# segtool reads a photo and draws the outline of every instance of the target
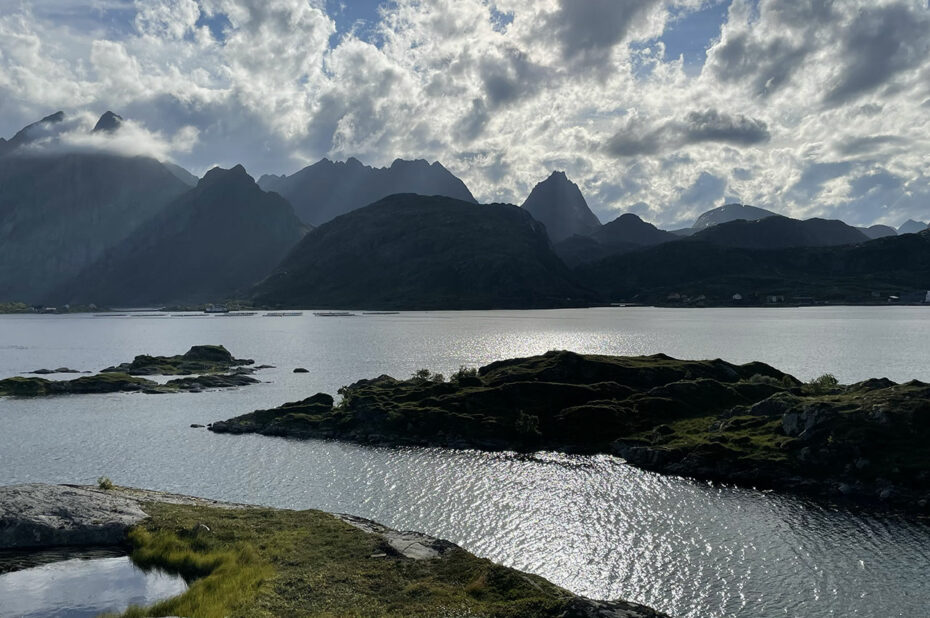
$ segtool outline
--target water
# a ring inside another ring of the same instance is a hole
[[[85,559],[74,558],[27,569],[0,574],[0,618],[90,618],[105,612],[122,612],[131,605],[148,605],[184,592],[188,588],[182,578],[155,570],[145,572],[134,566],[127,556]]]
[[[849,510],[777,494],[715,486],[640,471],[611,456],[519,455],[433,449],[385,449],[330,442],[220,435],[189,427],[293,400],[383,373],[403,377],[424,366],[447,374],[460,366],[558,349],[615,354],[665,353],[684,358],[723,358],[737,363],[760,359],[805,380],[829,371],[845,382],[876,376],[930,380],[926,342],[930,341],[930,311],[920,307],[860,308],[662,310],[641,308],[511,312],[412,313],[344,318],[293,318],[0,316],[0,377],[42,367],[96,370],[143,353],[174,354],[200,343],[223,343],[235,354],[278,366],[257,374],[266,382],[238,390],[176,395],[125,394],[0,401],[0,484],[35,481],[89,483],[104,474],[120,484],[289,508],[316,508],[370,517],[395,528],[419,530],[453,541],[482,556],[545,576],[572,591],[596,598],[627,598],[685,617],[748,616],[919,616],[930,606],[930,527],[903,516]],[[310,374],[292,374],[297,366],[309,368]]]

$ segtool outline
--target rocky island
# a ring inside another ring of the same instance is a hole
[[[365,519],[316,511],[279,510],[113,486],[102,488],[35,484],[0,488],[0,550],[20,550],[56,546],[123,546],[135,564],[145,568],[159,568],[182,575],[190,585],[185,593],[146,608],[132,607],[123,616],[348,616],[462,616],[592,618],[662,618],[665,614],[625,601],[595,601],[574,595],[540,577],[504,567],[475,556],[453,544],[420,533],[395,531]]]
[[[543,450],[616,454],[634,465],[655,471],[762,488],[774,488],[868,501],[927,511],[930,503],[930,385],[914,381],[902,385],[881,378],[844,386],[828,375],[807,383],[760,362],[737,365],[720,360],[686,361],[665,356],[623,357],[585,355],[561,351],[533,357],[496,362],[476,370],[462,369],[447,380],[424,369],[407,380],[385,376],[359,381],[340,390],[341,402],[324,393],[268,410],[260,410],[209,426],[213,432],[250,433],[298,438],[330,438],[366,443],[528,451]]]
[[[104,369],[97,374],[84,376],[70,380],[52,380],[36,377],[14,377],[0,380],[0,396],[31,397],[56,395],[127,392],[162,393],[236,387],[259,383],[258,379],[251,376],[257,368],[252,367],[254,360],[234,358],[222,345],[195,345],[183,355],[161,356],[139,355],[133,361]],[[184,376],[161,383],[141,377],[153,375]],[[48,370],[32,373],[54,373]],[[61,369],[53,371],[63,373]]]

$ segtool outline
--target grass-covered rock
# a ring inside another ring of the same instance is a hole
[[[248,433],[303,438],[331,438],[390,445],[424,445],[529,451],[541,449],[618,454],[632,463],[652,470],[756,486],[776,487],[872,499],[926,510],[930,494],[930,386],[916,381],[900,385],[884,379],[843,386],[829,375],[807,384],[760,362],[737,365],[721,361],[682,361],[665,356],[617,357],[551,352],[541,356],[495,362],[476,371],[460,371],[447,381],[424,370],[403,381],[387,376],[357,382],[340,390],[343,399],[337,404],[325,394],[215,423],[209,428],[215,432]]]
[[[184,355],[163,356],[137,355],[132,362],[122,364],[102,369],[103,373],[111,372],[124,373],[131,375],[183,375],[223,373],[232,369],[254,364],[252,359],[236,359],[223,345],[199,345],[191,347]]]
[[[250,376],[255,370],[248,366],[255,363],[250,359],[236,359],[221,345],[194,346],[185,354],[168,357],[160,356],[139,355],[131,362],[107,368],[95,375],[89,375],[70,380],[51,380],[34,376],[9,378],[0,380],[0,396],[27,397],[74,394],[129,392],[164,393],[238,387],[258,383],[258,379]],[[185,376],[172,379],[163,384],[141,377],[146,375],[174,375]]]
[[[316,511],[291,511],[214,502],[210,500],[117,487],[105,491],[89,487],[27,485],[0,488],[0,530],[23,530],[24,535],[0,534],[0,550],[23,546],[3,544],[38,530],[47,543],[59,543],[63,534],[70,545],[123,543],[135,563],[143,568],[159,568],[182,575],[190,585],[183,594],[146,608],[132,607],[123,616],[188,616],[194,618],[306,616],[330,617],[369,616],[424,617],[447,616],[502,617],[579,617],[660,618],[664,615],[642,606],[622,601],[594,601],[574,595],[540,577],[498,565],[475,556],[453,544],[418,533],[395,531],[368,520]],[[63,521],[68,530],[58,530]]]

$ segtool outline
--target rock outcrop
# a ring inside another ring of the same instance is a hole
[[[118,493],[76,486],[32,484],[0,487],[0,550],[35,548],[62,546],[96,546],[115,545],[125,541],[127,530],[147,517],[139,503]]]
[[[691,477],[872,501],[918,510],[930,510],[930,465],[924,453],[930,438],[930,385],[917,382],[898,384],[882,379],[844,386],[827,378],[807,384],[762,363],[736,365],[722,361],[681,361],[662,355],[647,357],[614,357],[551,352],[545,355],[497,362],[473,371],[457,372],[449,382],[423,371],[405,381],[386,376],[359,381],[341,390],[342,402],[322,393],[269,410],[261,410],[210,425],[211,431],[305,438],[329,438],[388,445],[424,445],[495,450],[591,452],[614,453],[641,467]]]
[[[192,588],[205,582],[197,592],[199,604],[221,604],[223,599],[212,596],[228,594],[218,583],[236,575],[237,562],[219,570],[201,557],[218,546],[229,555],[238,545],[279,526],[295,529],[308,545],[316,544],[334,566],[353,576],[363,568],[365,580],[376,591],[381,571],[371,567],[374,559],[387,568],[387,581],[398,582],[397,572],[408,572],[415,578],[425,577],[429,585],[439,585],[462,594],[461,574],[483,570],[491,582],[478,581],[475,585],[507,591],[506,602],[529,604],[534,616],[620,618],[661,618],[665,615],[643,606],[622,601],[595,601],[571,594],[539,577],[480,560],[452,543],[420,533],[397,531],[363,518],[306,511],[300,513],[115,486],[110,489],[64,485],[28,484],[0,488],[0,550],[36,550],[49,547],[120,546],[132,548],[132,559],[146,567],[170,568],[188,573]],[[246,553],[252,565],[263,564],[266,573],[312,570],[313,565],[303,563],[276,547],[267,555],[259,542]],[[308,606],[334,593],[324,588],[331,584],[324,579],[296,595],[283,589],[278,598],[294,613],[309,613]],[[145,546],[153,531],[173,541],[172,555],[165,556]],[[191,559],[202,558],[193,571],[183,571],[186,565],[169,560],[186,551]],[[376,552],[357,555],[358,547],[369,547]],[[240,603],[253,603],[255,594],[242,596]],[[335,553],[342,543],[356,550]],[[269,543],[280,543],[280,539],[270,536],[262,539]],[[410,562],[422,563],[415,569],[409,569]],[[342,579],[334,587],[345,587]],[[308,591],[317,598],[307,599]],[[183,604],[183,596],[174,599]]]

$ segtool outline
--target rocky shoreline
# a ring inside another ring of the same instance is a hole
[[[374,587],[369,562],[388,568],[385,577],[396,578],[396,570],[428,573],[430,586],[442,588],[444,604],[451,590],[480,612],[468,615],[524,615],[521,608],[537,608],[539,616],[590,618],[660,618],[666,616],[647,607],[622,601],[597,601],[574,595],[538,577],[480,560],[452,543],[415,532],[398,531],[356,516],[307,511],[295,512],[138,489],[116,487],[105,489],[89,486],[32,484],[0,487],[0,550],[36,550],[53,547],[86,547],[121,546],[131,553],[134,562],[172,570],[171,559],[157,554],[158,544],[169,538],[174,555],[183,550],[193,554],[184,560],[196,563],[198,551],[209,562],[213,543],[226,552],[266,530],[291,527],[302,538],[324,537],[322,550],[337,554],[326,557]],[[287,582],[294,569],[311,573],[320,566],[313,563],[301,564],[278,556],[279,549],[261,546],[256,557],[239,548],[261,567],[262,576],[239,603],[279,603],[304,615],[316,615],[314,603],[300,590],[291,591]],[[194,577],[177,565],[194,590],[196,580],[215,578],[205,590],[224,588],[221,579],[236,577],[220,568],[207,568]],[[368,555],[341,555],[348,547],[336,547],[329,535],[338,534],[346,545],[368,548]],[[492,576],[507,598],[489,603],[491,583]],[[423,615],[424,599],[418,598],[410,606],[411,615]],[[471,584],[458,578],[462,572],[482,572]],[[199,600],[200,606],[224,602],[224,598]],[[328,590],[308,589],[325,600]],[[182,521],[194,521],[193,527],[177,528]],[[174,601],[184,607],[184,594]],[[393,608],[399,616],[404,613],[402,606]]]
[[[616,454],[634,465],[659,472],[754,487],[779,489],[930,513],[930,458],[924,446],[930,441],[930,385],[915,381],[900,385],[882,378],[841,386],[829,375],[806,384],[761,362],[736,365],[721,361],[681,361],[662,355],[646,357],[585,356],[569,352],[551,352],[541,356],[496,362],[476,370],[462,370],[448,380],[424,370],[405,381],[386,376],[360,381],[340,390],[341,403],[326,394],[214,423],[208,428],[217,433],[250,433],[297,438],[337,439],[378,445],[416,445],[522,451],[549,450]]]

